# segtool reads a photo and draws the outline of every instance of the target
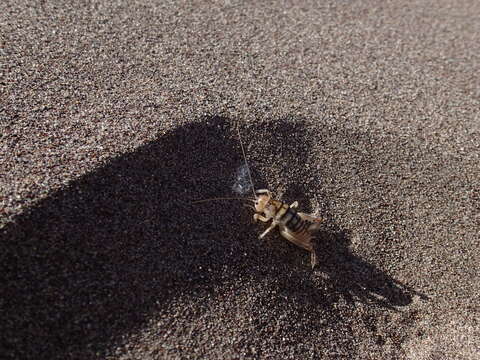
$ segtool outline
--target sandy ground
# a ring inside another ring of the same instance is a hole
[[[480,163],[480,2],[473,0],[247,2],[243,1],[6,1],[0,2],[0,350],[2,358],[15,359],[421,359],[479,359]],[[318,237],[320,268],[310,271],[308,254],[272,232],[263,242],[256,239],[265,227],[252,222],[252,212],[238,201],[191,204],[191,200],[234,195],[235,172],[243,162],[236,126],[241,130],[256,188],[267,187],[286,202],[300,201],[300,208],[327,220]]]

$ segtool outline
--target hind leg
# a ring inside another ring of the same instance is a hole
[[[311,255],[311,265],[313,271],[318,264],[317,251],[316,240],[317,239],[313,238],[311,240],[312,249],[310,253]]]
[[[295,236],[286,229],[284,228],[280,230],[281,235],[291,242],[300,247],[310,252],[311,264],[313,270],[318,264],[315,238],[313,238],[309,235],[305,234],[299,236]]]
[[[302,219],[307,221],[311,223],[310,224],[308,228],[308,232],[311,234],[315,232],[320,229],[321,225],[322,225],[323,219],[315,217],[312,216],[304,213],[298,213],[298,214]],[[311,255],[311,265],[313,271],[318,264],[317,251],[317,247],[316,238],[312,237],[310,241],[311,247],[310,253]]]
[[[310,222],[311,224],[308,229],[309,232],[314,232],[320,228],[321,226],[321,224],[324,220],[320,218],[314,217],[310,215],[304,213],[300,213],[299,211],[298,215],[304,220],[306,220]]]
[[[316,223],[323,222],[323,219],[315,217],[311,215],[304,213],[298,212],[298,214],[302,219],[307,220],[311,222]]]

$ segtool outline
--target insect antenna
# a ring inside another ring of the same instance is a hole
[[[252,178],[249,166],[247,160],[246,155],[243,144],[238,123],[237,124],[237,131],[240,143],[245,164],[248,174],[250,183],[251,183],[254,198],[227,197],[221,197],[197,200],[190,203],[193,204],[212,201],[227,200],[246,200],[255,202],[257,199],[257,197]],[[251,207],[255,210],[253,206]]]
[[[237,124],[237,129],[239,140],[241,147],[243,156],[247,170],[249,177],[250,182],[252,187],[253,194],[255,199],[257,198],[254,186],[252,179],[250,169],[247,160],[246,155],[243,144],[238,123]]]
[[[250,198],[231,197],[216,197],[218,198],[213,198],[198,200],[191,202],[192,204],[205,202],[223,200],[244,200],[255,201],[254,199]]]

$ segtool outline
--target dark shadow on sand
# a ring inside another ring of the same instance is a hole
[[[1,273],[0,334],[3,355],[7,358],[40,359],[89,358],[97,356],[146,323],[151,313],[175,298],[214,286],[226,279],[235,279],[239,273],[250,274],[253,278],[267,276],[286,279],[299,258],[308,266],[305,253],[289,244],[281,243],[280,249],[260,243],[256,237],[261,229],[251,223],[251,213],[238,202],[217,202],[194,207],[190,200],[230,195],[234,173],[243,162],[236,132],[232,121],[221,117],[206,117],[197,122],[178,128],[133,152],[112,160],[105,166],[74,181],[66,188],[52,194],[27,211],[1,231],[0,254]],[[337,233],[327,231],[322,237],[323,247],[343,256],[328,256],[322,264],[330,279],[332,293],[353,294],[358,298],[371,301],[371,294],[382,295],[386,306],[404,306],[411,301],[409,293],[372,265],[348,253]],[[271,126],[277,126],[294,136],[303,132],[301,125],[286,120],[249,129],[244,138],[251,138],[255,133],[271,131]],[[325,297],[299,278],[304,285],[295,287],[291,278],[284,282],[288,296],[302,296],[304,291],[312,291],[323,300],[323,306],[329,308],[333,297]],[[283,141],[284,147],[267,141],[263,145],[274,147],[273,154],[295,159],[298,143]],[[256,183],[265,186],[269,184],[253,168]],[[286,160],[284,171],[299,166]],[[332,309],[331,324],[340,320]],[[306,175],[300,172],[299,179]]]
[[[232,123],[221,117],[207,117],[198,122],[177,129],[133,152],[112,160],[105,166],[74,181],[65,189],[54,193],[22,215],[2,230],[0,248],[1,278],[0,337],[3,355],[9,358],[89,358],[146,322],[150,313],[169,299],[186,291],[192,292],[206,284],[214,285],[221,265],[241,262],[241,254],[222,232],[226,227],[240,233],[239,219],[232,219],[232,214],[246,213],[238,202],[191,207],[190,200],[230,194],[234,172],[243,161],[237,139],[231,128]]]
[[[375,304],[390,309],[411,304],[413,295],[420,296],[423,300],[428,299],[425,295],[418,292],[388,275],[377,267],[351,252],[349,248],[350,240],[348,231],[340,230],[335,224],[331,223],[317,233],[318,245],[318,254],[320,265],[318,270],[326,275],[329,292],[342,297],[349,303],[354,303],[358,301],[368,304]]]

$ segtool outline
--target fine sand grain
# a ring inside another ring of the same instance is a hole
[[[8,1],[0,1],[0,358],[13,359],[480,359],[479,291],[480,233],[480,2],[472,0],[247,2],[243,1]],[[244,163],[236,128],[240,128],[256,188],[268,188],[287,202],[299,201],[301,209],[326,219],[318,234],[320,267],[312,273],[307,252],[284,241],[275,230],[262,241],[256,239],[266,226],[252,223],[252,212],[239,201],[190,204],[193,200],[236,195],[232,190],[237,169]]]

